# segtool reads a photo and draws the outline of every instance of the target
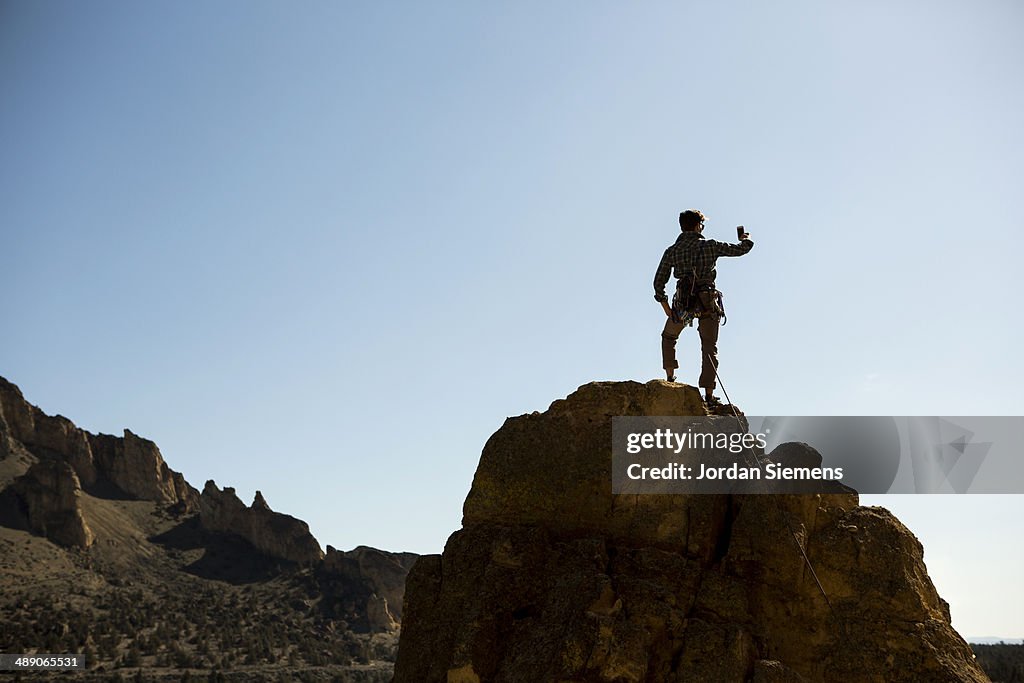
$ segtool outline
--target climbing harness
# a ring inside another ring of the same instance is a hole
[[[727,322],[722,292],[718,290],[711,284],[697,284],[697,277],[695,269],[678,280],[671,308],[673,321],[683,323],[683,327],[690,326],[695,318],[714,317],[721,319],[722,326]]]

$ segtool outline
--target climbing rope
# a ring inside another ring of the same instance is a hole
[[[789,516],[783,508],[778,498],[773,496],[777,509],[785,523],[790,535],[798,549],[808,570],[809,570],[833,617],[842,629],[844,624],[837,614],[804,549],[800,543],[794,530]],[[717,370],[717,365],[709,353],[708,358],[714,370],[716,378],[722,390],[734,417],[742,429],[743,425],[740,419]],[[758,459],[756,452],[751,446],[750,451],[757,466],[761,468],[762,464]]]

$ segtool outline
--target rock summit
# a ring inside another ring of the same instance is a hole
[[[511,418],[486,442],[464,509],[463,528],[451,535],[442,554],[421,556],[408,577],[395,681],[466,683],[510,681],[763,681],[986,681],[967,644],[951,627],[949,611],[927,575],[921,543],[885,509],[859,506],[857,494],[753,495],[612,495],[611,490],[611,417],[620,415],[681,416],[706,414],[696,388],[656,381],[589,383],[543,412]],[[820,580],[827,602],[802,556],[802,549]]]

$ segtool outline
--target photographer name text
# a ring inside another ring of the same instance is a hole
[[[742,466],[735,464],[724,467],[709,467],[701,463],[695,467],[676,463],[670,463],[662,467],[646,467],[634,462],[627,469],[627,476],[633,480],[774,480],[785,481],[814,480],[837,481],[843,479],[843,467],[787,467],[774,463],[768,463],[761,467]]]

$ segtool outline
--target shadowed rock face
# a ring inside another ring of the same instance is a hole
[[[859,507],[856,494],[762,496],[611,495],[611,417],[618,415],[704,415],[697,389],[657,381],[588,384],[543,412],[509,419],[485,446],[464,510],[463,528],[451,536],[442,555],[422,556],[408,577],[395,682],[409,681],[985,681],[965,642],[950,628],[948,606],[938,597],[924,567],[922,547],[910,532],[884,509]],[[796,543],[805,550],[832,604],[831,610],[806,567]]]
[[[3,494],[23,519],[25,526],[34,532],[47,537],[59,545],[86,548],[93,542],[94,536],[83,516],[79,504],[80,486],[78,478],[70,465],[59,461],[37,462]]]
[[[363,546],[344,552],[328,546],[325,558],[317,573],[325,598],[323,606],[336,617],[346,620],[354,630],[373,632],[396,631],[402,618],[402,610],[406,576],[418,556],[411,553],[390,553]]]
[[[39,460],[62,460],[71,466],[82,486],[87,489],[114,487],[129,498],[175,505],[185,512],[194,511],[198,506],[199,493],[187,483],[182,475],[167,466],[155,444],[125,429],[123,437],[92,434],[79,428],[63,416],[49,416],[37,407],[28,403],[14,384],[0,377],[0,442],[0,455],[9,450],[10,440],[18,442]]]
[[[316,539],[312,536],[306,523],[289,515],[273,512],[267,504],[261,493],[257,491],[252,506],[247,508],[237,497],[233,488],[228,487],[221,491],[211,479],[206,482],[200,501],[200,522],[203,528],[209,531],[233,534],[243,538],[258,550],[272,557],[302,564],[312,564],[320,561],[324,556]]]

